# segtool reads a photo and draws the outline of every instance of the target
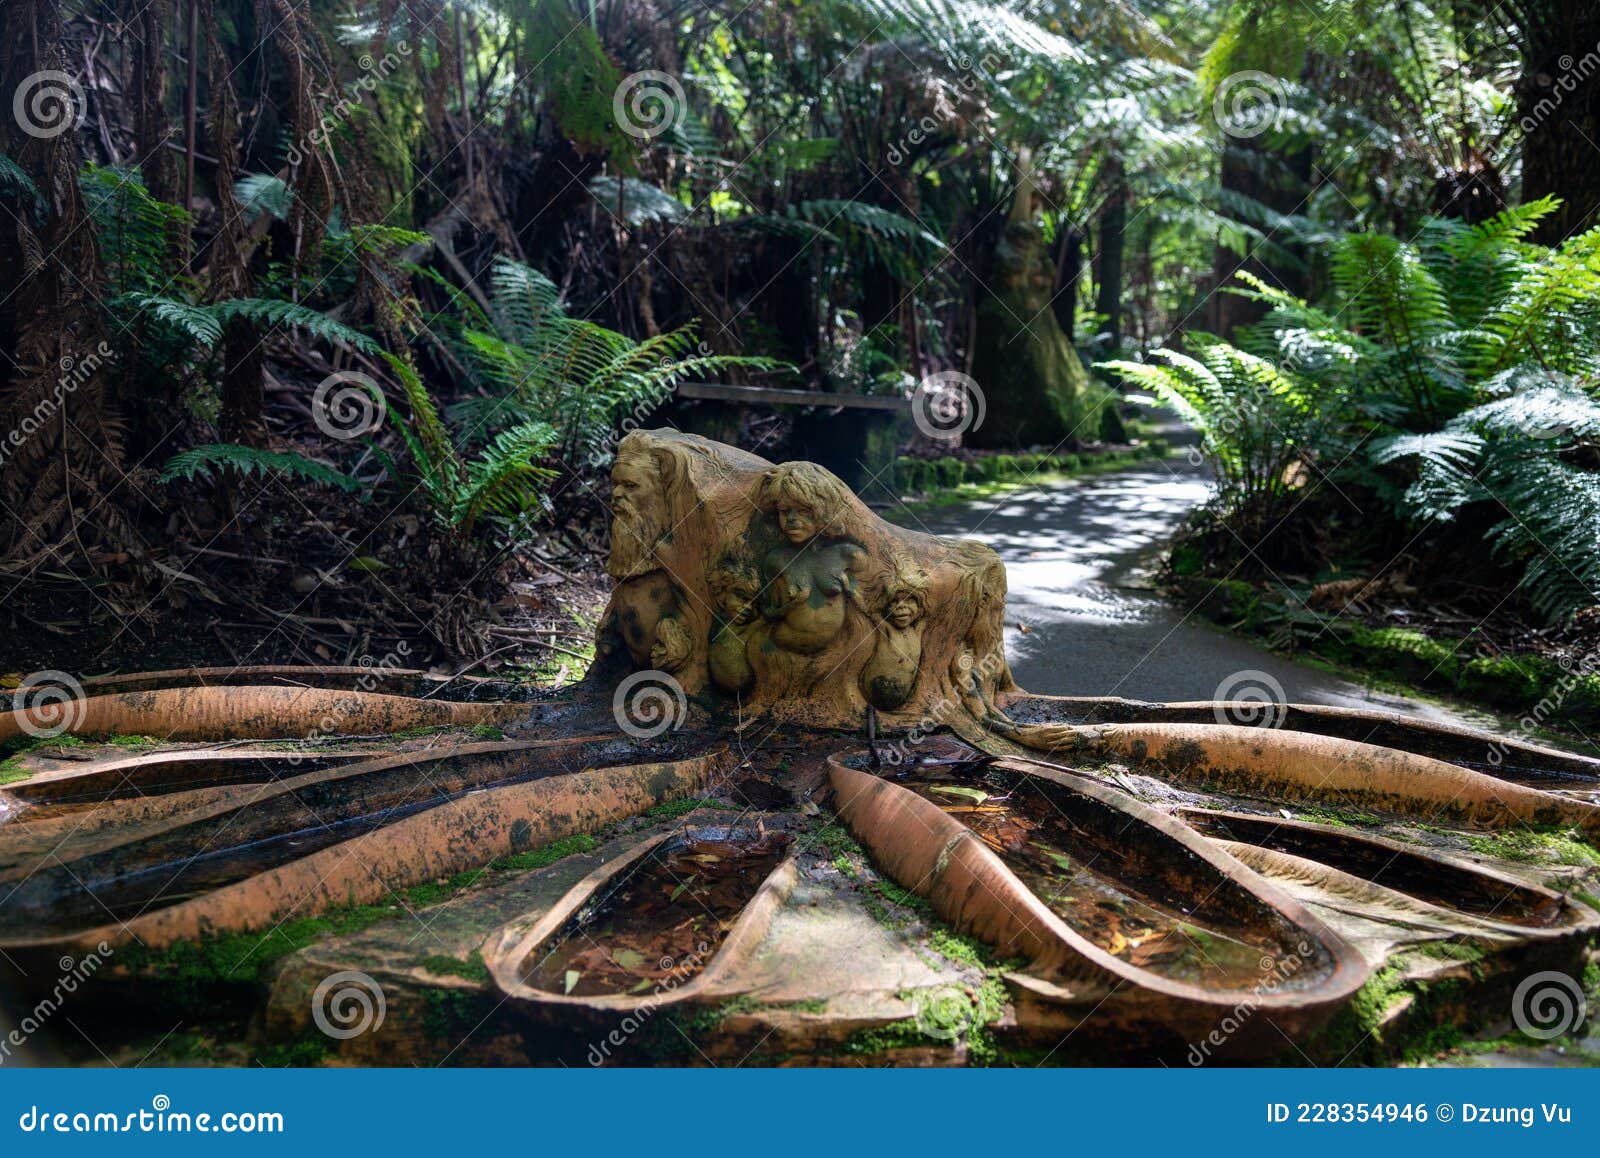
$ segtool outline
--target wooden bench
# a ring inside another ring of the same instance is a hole
[[[776,388],[683,382],[676,387],[677,398],[692,405],[680,409],[681,428],[737,445],[743,410],[751,406],[804,408],[793,417],[792,456],[823,464],[868,502],[893,502],[900,496],[894,466],[901,446],[910,436],[910,400],[902,396],[878,396]]]
[[[743,405],[799,406],[821,406],[829,408],[873,410],[901,413],[910,413],[910,399],[900,396],[875,396],[803,390],[702,383],[680,383],[675,390],[681,398],[727,402]]]

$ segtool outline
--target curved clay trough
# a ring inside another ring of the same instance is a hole
[[[787,833],[760,833],[747,826],[714,828],[695,826],[650,836],[587,876],[531,924],[515,921],[491,937],[482,953],[497,988],[525,1014],[548,1019],[573,1011],[615,1015],[740,993],[737,974],[766,936],[774,915],[796,885],[792,840]],[[708,848],[714,857],[751,857],[744,880],[708,899],[696,892],[682,867],[674,868],[672,853],[703,854]],[[615,948],[619,936],[607,925],[628,925],[635,945],[655,927],[665,929],[692,925],[688,945]],[[584,960],[602,960],[614,985],[592,985],[593,971],[566,968]],[[654,908],[648,917],[629,921],[630,909]]]
[[[1600,925],[1600,916],[1554,891],[1445,854],[1349,829],[1278,817],[1235,812],[1182,809],[1175,814],[1197,830],[1218,840],[1253,845],[1318,863],[1444,909],[1463,912],[1483,921],[1511,927],[1521,936],[1564,936]]]
[[[0,882],[22,874],[40,888],[53,872],[92,881],[104,876],[99,864],[85,863],[94,854],[124,878],[197,857],[196,850],[246,850],[244,864],[263,864],[266,844],[303,846],[342,839],[341,826],[360,831],[364,821],[388,821],[468,792],[592,766],[638,755],[630,743],[610,737],[538,742],[488,742],[442,746],[318,769],[268,782],[196,789],[148,797],[136,813],[146,818],[140,825],[123,827],[94,824],[99,811],[30,823],[26,811],[0,830]],[[27,865],[21,872],[7,868],[15,846],[37,842],[37,829],[58,830],[65,824],[74,825],[49,852],[53,867]]]
[[[1028,748],[1092,759],[1117,758],[1137,764],[1184,784],[1277,801],[1317,803],[1375,811],[1430,823],[1446,822],[1489,832],[1511,825],[1566,825],[1600,836],[1600,806],[1492,777],[1451,763],[1405,751],[1314,734],[1229,725],[1155,723],[1106,725],[1030,725],[1018,729],[1018,740]]]
[[[1006,713],[1019,724],[1207,724],[1245,723],[1245,712],[1271,712],[1275,729],[1333,737],[1402,750],[1465,766],[1503,780],[1569,781],[1600,786],[1600,759],[1508,737],[1494,737],[1470,728],[1449,723],[1411,719],[1392,712],[1292,703],[1265,705],[1222,701],[1146,702],[1117,697],[1079,697],[1018,694],[1005,699]]]
[[[1107,861],[1095,871],[1173,886],[1187,879],[1194,899],[1205,898],[1207,925],[1218,924],[1257,953],[1258,972],[1252,984],[1203,985],[1129,963],[1072,925],[1024,883],[966,824],[916,792],[830,757],[829,774],[839,815],[891,879],[929,900],[940,917],[992,946],[1001,957],[1021,957],[1028,968],[1008,974],[1013,986],[1037,1002],[1059,1007],[1066,1022],[1089,1012],[1159,1029],[1167,1040],[1203,1033],[1243,1003],[1268,1015],[1234,1045],[1239,1050],[1272,1046],[1267,1021],[1288,1032],[1308,1032],[1324,1021],[1367,980],[1371,968],[1353,949],[1301,906],[1186,827],[1116,791],[1061,772],[1034,768],[1023,774],[1065,809],[1068,826],[1089,828]]]
[[[58,704],[20,707],[0,716],[0,742],[21,735],[65,730],[84,735],[107,734],[150,735],[165,740],[298,739],[319,731],[319,721],[331,721],[320,731],[347,734],[393,733],[422,728],[502,724],[525,718],[527,705],[422,699],[372,692],[284,686],[190,686],[89,696],[64,707]]]
[[[408,886],[443,877],[577,833],[590,831],[696,789],[729,765],[726,749],[674,761],[585,770],[467,791],[406,814],[396,809],[357,818],[362,823],[323,833],[331,837],[309,854],[292,838],[224,848],[224,856],[213,862],[192,841],[193,820],[146,838],[132,847],[90,854],[55,869],[42,869],[0,891],[0,948],[46,952],[104,942],[116,945],[134,939],[151,948],[215,932],[265,928],[286,917],[314,915],[333,905],[376,902]],[[137,853],[152,854],[154,862],[122,859]]]

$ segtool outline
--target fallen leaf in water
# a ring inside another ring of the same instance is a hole
[[[614,962],[622,968],[631,971],[637,971],[645,962],[645,956],[636,950],[624,948],[613,951],[611,955]]]
[[[980,804],[989,799],[989,794],[981,790],[963,786],[954,786],[937,785],[930,787],[930,791],[953,795],[972,800]]]
[[[571,994],[581,978],[582,974],[574,970],[569,970],[565,972],[564,983],[564,994]]]

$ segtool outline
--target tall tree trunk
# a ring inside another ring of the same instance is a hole
[[[1078,288],[1083,266],[1083,251],[1084,235],[1076,226],[1064,223],[1059,228],[1059,237],[1055,281],[1052,297],[1052,309],[1061,330],[1071,340],[1075,337]]]
[[[1104,331],[1109,337],[1109,348],[1115,351],[1121,344],[1128,191],[1117,166],[1112,173],[1113,188],[1102,210],[1099,233],[1099,247],[1097,264],[1096,311],[1105,316]]]
[[[1004,231],[993,253],[989,276],[979,290],[971,374],[982,394],[986,413],[982,424],[964,434],[964,442],[974,446],[1012,448],[1040,444],[1052,447],[1097,438],[1098,429],[1081,429],[1088,374],[1069,339],[1058,324],[1051,301],[1056,269],[1035,218],[1036,189],[1025,175],[1018,185]],[[1018,166],[1026,174],[1030,161],[1024,154]]]
[[[1257,200],[1270,209],[1286,214],[1299,212],[1306,199],[1313,159],[1308,149],[1281,156],[1262,144],[1259,138],[1227,139],[1221,163],[1220,179],[1223,189]],[[1207,329],[1227,339],[1239,327],[1257,322],[1266,313],[1266,304],[1221,290],[1235,283],[1234,274],[1241,269],[1299,296],[1305,294],[1305,271],[1265,261],[1255,252],[1243,257],[1219,243],[1214,258],[1213,290],[1207,304]],[[1275,236],[1272,241],[1287,248],[1289,239]],[[1273,175],[1264,177],[1263,170],[1269,170]]]
[[[1519,122],[1523,130],[1522,179],[1525,202],[1553,194],[1563,201],[1559,209],[1543,221],[1534,239],[1552,246],[1600,220],[1600,161],[1594,152],[1600,145],[1600,72],[1596,71],[1596,54],[1600,52],[1600,5],[1591,0],[1525,0],[1519,5],[1522,18],[1523,74],[1517,94]]]

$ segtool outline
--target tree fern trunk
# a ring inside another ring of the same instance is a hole
[[[1074,226],[1063,222],[1059,228],[1057,271],[1052,297],[1052,310],[1062,332],[1071,340],[1076,334],[1076,314],[1078,289],[1083,266],[1083,233]]]
[[[1524,0],[1518,7],[1522,18],[1523,72],[1518,91],[1518,119],[1524,133],[1522,174],[1524,202],[1554,194],[1563,201],[1559,209],[1543,221],[1534,239],[1552,246],[1596,223],[1600,215],[1600,158],[1595,155],[1600,142],[1600,76],[1593,70],[1600,47],[1600,6],[1592,0]]]
[[[1111,175],[1113,186],[1101,213],[1096,285],[1096,311],[1104,316],[1104,330],[1109,336],[1108,348],[1114,351],[1120,346],[1122,333],[1122,309],[1126,238],[1128,191],[1119,167],[1113,164]]]
[[[104,382],[118,354],[107,345],[97,295],[103,292],[94,234],[77,181],[76,133],[40,136],[25,132],[18,116],[0,120],[0,143],[34,183],[44,204],[40,218],[26,211],[6,223],[17,241],[14,290],[0,306],[18,342],[0,377],[0,501],[0,557],[72,565],[91,547],[134,542],[124,511],[136,496],[121,468],[121,428],[106,397]],[[44,70],[72,70],[61,47],[61,18],[59,0],[9,0],[0,7],[0,92],[16,93],[26,78]]]

